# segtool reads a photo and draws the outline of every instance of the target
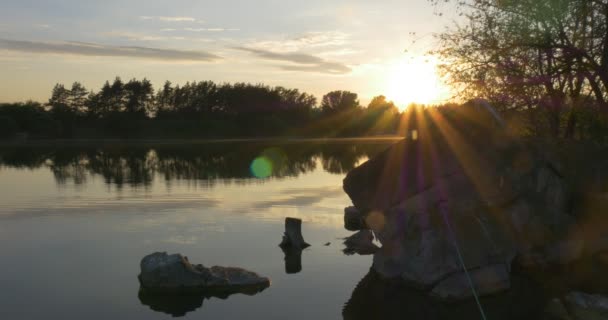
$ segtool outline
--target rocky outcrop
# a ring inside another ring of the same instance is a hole
[[[199,292],[218,293],[256,293],[270,286],[270,280],[255,273],[239,268],[213,266],[215,267],[207,268],[200,264],[194,265],[189,262],[188,258],[179,254],[169,255],[165,252],[156,252],[143,258],[140,264],[141,272],[138,277],[142,291],[149,293],[195,293]]]
[[[368,230],[362,230],[346,238],[343,243],[345,246],[344,253],[348,255],[354,254],[365,255],[370,255],[376,253],[379,249],[379,247],[373,243],[374,237],[372,231]]]
[[[545,309],[545,314],[553,319],[566,320],[608,320],[608,297],[596,294],[589,294],[575,291],[569,293],[562,298],[555,298],[549,302]]]
[[[356,207],[351,206],[344,209],[344,226],[346,230],[353,231],[358,231],[366,228],[364,216]]]
[[[427,128],[419,128],[419,140],[402,140],[380,155],[350,172],[344,180],[344,189],[358,210],[364,214],[366,226],[373,230],[383,247],[374,256],[374,269],[386,278],[400,278],[418,288],[429,290],[436,297],[448,299],[463,299],[471,296],[471,286],[463,286],[463,267],[471,271],[473,282],[482,294],[503,290],[509,287],[508,275],[514,258],[520,256],[534,266],[540,253],[540,266],[544,263],[569,263],[581,254],[584,245],[577,241],[566,241],[568,236],[575,233],[574,219],[569,213],[570,191],[561,171],[561,166],[551,154],[531,144],[515,141],[493,123],[491,114],[484,116],[476,106],[469,106],[474,112],[440,117],[428,120]]]

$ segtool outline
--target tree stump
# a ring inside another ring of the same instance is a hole
[[[292,218],[287,217],[285,221],[285,230],[282,241],[279,246],[285,249],[298,249],[300,250],[310,246],[309,244],[304,241],[301,231],[301,225],[302,221],[300,219]]]

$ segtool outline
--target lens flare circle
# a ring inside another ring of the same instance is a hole
[[[253,160],[250,166],[250,171],[254,177],[262,179],[267,178],[271,176],[273,171],[273,163],[268,157],[264,156],[260,156]]]

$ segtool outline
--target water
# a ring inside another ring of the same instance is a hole
[[[351,203],[341,188],[343,176],[359,163],[388,147],[389,141],[361,141],[344,143],[217,143],[187,145],[116,145],[110,146],[18,147],[0,148],[0,319],[164,319],[179,315],[189,319],[341,319],[344,305],[350,298],[359,281],[368,275],[372,256],[344,256],[340,239],[351,233],[343,229],[343,208]],[[139,284],[137,278],[141,257],[157,251],[185,254],[195,264],[244,267],[272,279],[269,288],[254,296],[235,294],[224,299],[216,297],[152,301],[138,298]],[[302,271],[294,274],[286,274],[284,256],[279,246],[286,216],[302,218],[304,238],[313,245],[302,253]],[[255,177],[250,168],[252,162],[261,156],[270,166],[262,179]]]

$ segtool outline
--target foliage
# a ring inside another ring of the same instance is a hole
[[[546,134],[555,137],[574,138],[576,128],[590,125],[576,123],[587,118],[578,116],[582,107],[604,114],[608,113],[608,3],[604,0],[525,0],[519,1],[501,0],[466,0],[455,2],[466,22],[439,35],[440,49],[436,51],[446,63],[441,68],[460,92],[461,97],[467,99],[480,96],[490,100],[504,112],[511,109],[521,110],[530,117],[529,122],[543,123],[543,132],[531,132],[536,135]],[[443,6],[444,1],[431,0],[436,6]]]

